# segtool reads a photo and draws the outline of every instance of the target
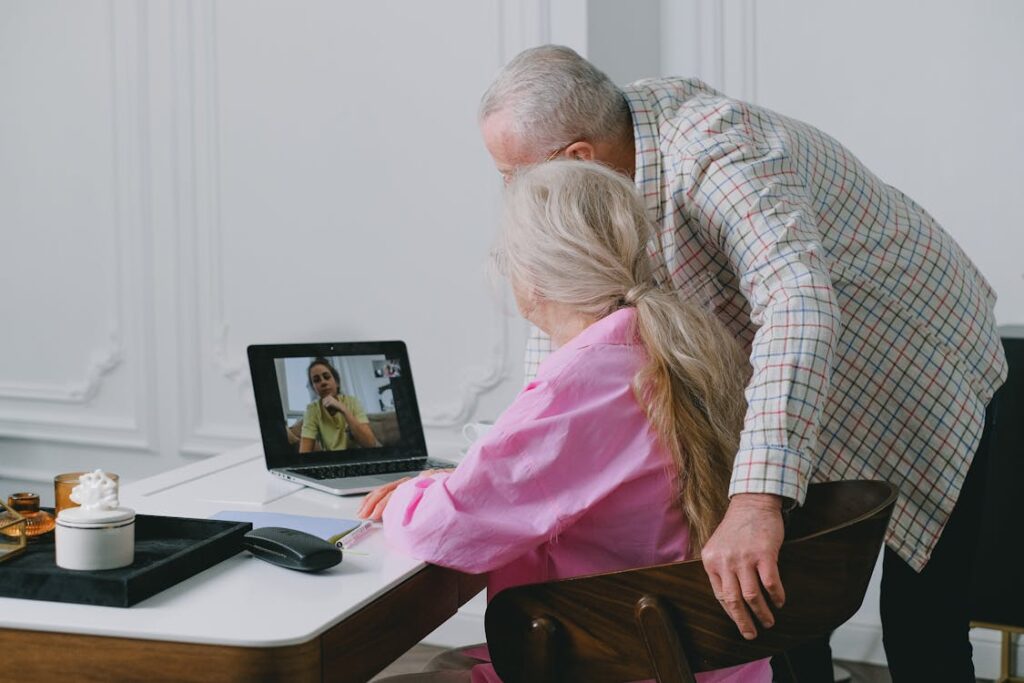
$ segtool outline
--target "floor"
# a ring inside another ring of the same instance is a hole
[[[383,671],[371,681],[376,681],[387,676],[409,673],[415,673],[421,671],[429,660],[444,650],[444,648],[425,645],[416,645],[404,655],[397,660]]]
[[[431,658],[443,651],[443,648],[424,645],[417,645],[372,680],[376,681],[386,676],[419,672]],[[885,667],[868,664],[837,661],[836,664],[846,670],[852,676],[844,681],[851,683],[891,683],[891,679]],[[979,683],[983,683],[986,679],[978,679]]]

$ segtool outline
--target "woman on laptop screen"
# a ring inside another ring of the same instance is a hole
[[[335,451],[353,448],[366,448],[378,446],[377,440],[369,425],[367,414],[357,397],[339,394],[341,381],[339,373],[326,358],[319,357],[312,360],[307,370],[309,385],[319,397],[308,404],[303,419],[299,449],[299,453],[308,453],[316,450]]]
[[[540,364],[538,372],[454,471],[427,473],[394,487],[384,487],[368,495],[359,514],[383,519],[388,540],[419,559],[473,573],[488,573],[488,596],[510,586],[681,560],[697,555],[725,512],[730,474],[746,407],[743,392],[749,372],[748,362],[732,336],[695,295],[683,298],[657,287],[667,274],[654,266],[646,250],[655,233],[631,180],[603,166],[583,161],[554,161],[530,168],[513,179],[505,195],[505,213],[494,257],[497,270],[509,280],[520,314],[550,336],[557,349]],[[397,680],[471,680],[498,681],[483,645],[443,655],[436,667],[447,671],[403,676]],[[698,681],[770,681],[768,659],[698,676]]]

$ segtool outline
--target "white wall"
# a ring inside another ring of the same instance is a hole
[[[884,0],[853,2],[803,0],[664,0],[661,30],[663,73],[697,75],[730,95],[746,99],[816,125],[836,137],[887,182],[902,189],[930,211],[969,254],[998,292],[997,319],[1004,325],[1024,323],[1024,221],[1016,207],[1024,181],[1024,91],[1020,86],[1024,63],[1024,4],[1013,0],[917,2]],[[878,607],[878,570],[861,611],[833,637],[836,657],[884,663]],[[973,632],[977,675],[994,679],[998,671],[997,635],[991,631]]]
[[[507,58],[548,33],[547,3],[462,0],[415,2],[64,0],[55,3],[0,3],[0,275],[3,351],[0,355],[0,479],[45,491],[54,472],[101,466],[117,471],[128,481],[258,439],[244,348],[251,343],[393,339],[407,340],[430,445],[439,453],[457,453],[462,423],[495,416],[521,385],[523,325],[502,306],[482,271],[496,221],[501,186],[475,130],[478,97]]]
[[[1024,92],[1019,85],[1024,53],[1020,30],[1024,23],[1024,4],[1011,0],[918,2],[881,0],[852,3],[807,0],[664,0],[661,29],[663,73],[696,75],[730,95],[755,102],[820,127],[838,139],[887,182],[903,190],[928,209],[956,239],[998,291],[997,318],[1001,324],[1019,324],[1024,321],[1024,226],[1015,201],[1024,182],[1024,114]]]

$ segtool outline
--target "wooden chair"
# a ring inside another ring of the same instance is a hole
[[[618,682],[656,678],[660,683],[693,682],[695,673],[728,667],[779,654],[809,640],[827,634],[849,619],[862,603],[896,498],[896,488],[883,481],[845,481],[810,485],[804,506],[793,511],[787,522],[785,542],[780,552],[779,568],[788,601],[776,613],[776,624],[752,641],[744,640],[715,598],[702,564],[697,560],[517,587],[500,592],[488,606],[485,623],[490,655],[497,672],[506,683],[536,683],[561,681]]]

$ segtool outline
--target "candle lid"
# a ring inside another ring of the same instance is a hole
[[[119,522],[132,520],[135,516],[134,510],[125,507],[98,509],[89,509],[79,507],[61,510],[57,518],[58,523],[67,526],[104,526]]]

